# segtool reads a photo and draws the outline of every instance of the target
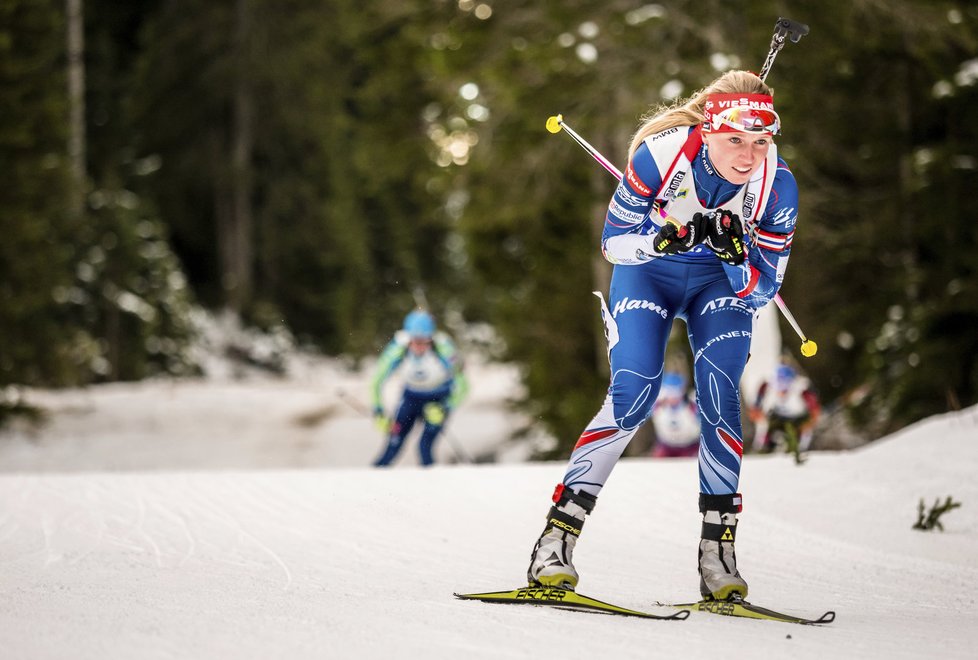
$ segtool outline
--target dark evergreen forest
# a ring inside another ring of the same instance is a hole
[[[760,69],[779,15],[809,24],[811,34],[780,52],[769,78],[785,128],[777,141],[802,190],[800,218],[782,296],[820,352],[803,364],[827,404],[868,435],[892,431],[926,416],[978,403],[978,235],[974,199],[978,180],[978,4],[929,0],[791,2],[510,0],[0,0],[0,405],[14,406],[17,386],[54,387],[197,373],[189,350],[195,309],[229,310],[257,329],[284,328],[303,345],[354,360],[377,352],[421,291],[445,323],[487,322],[499,335],[498,357],[522,365],[527,396],[519,403],[566,443],[573,443],[606,387],[605,347],[592,290],[606,288],[610,267],[598,253],[597,238],[614,181],[572,142],[544,130],[545,119],[558,113],[613,162],[623,165],[630,136],[649,107],[689,94],[729,68]],[[785,322],[781,331],[794,347],[794,333]]]

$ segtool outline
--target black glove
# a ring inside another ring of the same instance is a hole
[[[686,252],[704,240],[706,219],[702,214],[696,214],[691,221],[679,227],[672,223],[667,223],[655,236],[653,243],[654,250],[661,254],[674,254]]]
[[[735,266],[743,263],[746,257],[746,249],[743,238],[743,226],[739,216],[724,210],[716,210],[704,216],[700,214],[694,215],[694,221],[698,216],[705,221],[705,243],[722,261]]]

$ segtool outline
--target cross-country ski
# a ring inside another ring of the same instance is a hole
[[[671,613],[655,614],[614,605],[573,591],[554,587],[522,587],[512,590],[481,593],[454,593],[456,598],[464,600],[476,600],[490,603],[509,604],[521,604],[559,608],[660,620],[685,620],[689,615],[689,610],[680,608],[678,612]]]

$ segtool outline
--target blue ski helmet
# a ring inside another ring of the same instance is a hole
[[[427,312],[420,310],[414,310],[405,317],[403,328],[412,338],[417,338],[430,339],[434,334],[436,327],[433,317]]]
[[[686,380],[682,375],[676,372],[667,372],[663,374],[659,397],[665,399],[680,399],[684,396],[686,388]]]
[[[796,373],[792,367],[788,365],[783,364],[778,367],[776,374],[776,378],[779,384],[785,386],[791,382],[795,377]]]
[[[663,377],[662,382],[663,387],[683,389],[685,388],[685,379],[681,374],[674,372],[666,372]]]

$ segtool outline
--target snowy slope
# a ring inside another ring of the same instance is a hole
[[[0,645],[4,658],[538,658],[542,655],[564,658],[928,658],[975,658],[978,503],[978,407],[930,420],[856,452],[814,455],[800,468],[785,456],[746,457],[742,485],[746,503],[737,540],[739,561],[755,602],[801,614],[837,610],[837,621],[823,629],[694,614],[684,622],[664,622],[457,601],[452,591],[512,588],[522,583],[531,545],[542,527],[553,486],[563,473],[562,463],[439,466],[426,470],[408,465],[385,471],[362,467],[224,471],[179,469],[148,472],[7,472],[0,476]],[[576,556],[584,593],[636,608],[696,597],[695,553],[699,527],[695,462],[688,460],[625,459],[619,464],[588,523]],[[917,502],[949,495],[964,505],[945,516],[945,533],[913,531]],[[214,428],[213,450],[229,441]],[[455,435],[468,434],[470,426],[455,425]],[[96,449],[122,451],[116,441]]]
[[[331,359],[296,358],[287,379],[252,374],[240,379],[226,377],[195,380],[149,380],[136,383],[116,383],[79,389],[27,391],[27,401],[48,411],[47,423],[41,428],[19,427],[0,433],[0,471],[46,471],[250,469],[369,466],[385,444],[369,417],[369,381],[374,365],[369,363],[354,371]],[[437,462],[470,462],[476,458],[496,455],[499,460],[523,460],[528,448],[507,446],[514,425],[525,425],[528,421],[507,411],[506,401],[519,395],[518,372],[514,366],[488,362],[473,354],[466,363],[471,383],[469,395],[450,420],[447,430],[434,449]],[[384,391],[387,410],[392,412],[398,400],[400,382],[391,378]],[[418,465],[417,443],[409,444],[397,461],[400,466]]]

